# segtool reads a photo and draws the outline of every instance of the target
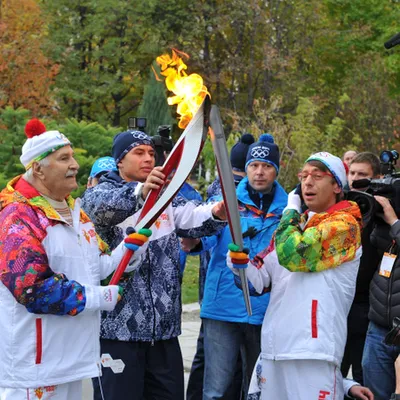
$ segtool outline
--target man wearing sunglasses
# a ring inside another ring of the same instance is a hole
[[[270,303],[265,316],[262,329],[261,369],[259,373],[262,391],[261,399],[300,400],[342,400],[344,395],[340,366],[346,341],[347,317],[354,296],[357,273],[361,254],[361,213],[356,203],[343,200],[343,188],[347,182],[343,162],[337,157],[325,152],[319,152],[308,158],[299,175],[301,191],[297,189],[289,194],[288,203],[271,244],[248,265],[247,276],[255,293],[260,294],[267,290],[271,290]],[[231,252],[227,260],[233,270],[247,265],[245,256],[230,245]],[[305,213],[300,213],[301,201],[300,192],[308,209]]]

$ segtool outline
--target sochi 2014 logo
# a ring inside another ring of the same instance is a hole
[[[262,146],[256,146],[258,147],[254,147],[251,152],[251,157],[254,158],[259,159],[263,159],[270,155],[270,148]]]

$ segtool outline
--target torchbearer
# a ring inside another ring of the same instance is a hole
[[[100,363],[99,326],[100,322],[100,310],[113,310],[120,296],[121,288],[115,285],[100,286],[100,280],[106,277],[115,269],[122,257],[125,247],[123,242],[109,255],[105,244],[97,235],[91,221],[81,209],[79,199],[74,200],[69,194],[77,187],[76,177],[79,167],[69,140],[60,131],[48,131],[39,120],[30,120],[25,129],[28,138],[23,147],[20,159],[26,170],[25,174],[12,179],[0,194],[2,210],[0,214],[0,329],[1,333],[0,350],[0,396],[1,400],[43,399],[64,400],[79,399],[83,396],[81,380],[97,376]],[[128,271],[132,271],[138,264],[129,265]],[[140,260],[140,249],[135,257]]]
[[[102,314],[101,343],[102,354],[109,355],[114,359],[121,359],[125,365],[124,370],[117,373],[105,366],[101,380],[94,380],[95,399],[101,399],[103,394],[107,400],[119,399],[156,398],[183,400],[184,396],[183,360],[177,336],[181,334],[181,292],[179,258],[179,237],[198,237],[215,234],[226,226],[222,203],[203,205],[188,201],[176,195],[189,174],[201,150],[208,128],[207,122],[209,98],[204,95],[186,128],[170,154],[163,167],[155,167],[154,149],[150,138],[141,132],[133,131],[122,132],[114,138],[112,153],[118,167],[118,172],[112,172],[102,177],[98,185],[86,191],[84,207],[92,218],[105,240],[114,246],[122,240],[127,228],[151,227],[152,233],[148,249],[138,270],[133,275],[123,276],[120,283],[124,288],[124,296],[113,312]],[[119,280],[125,266],[122,262],[112,282]]]
[[[263,322],[260,371],[261,399],[300,400],[342,400],[344,395],[340,366],[346,341],[347,325],[347,316],[354,297],[356,281],[361,254],[361,214],[357,204],[343,199],[343,189],[347,182],[345,167],[339,158],[326,152],[321,152],[308,157],[299,175],[301,187],[289,194],[288,203],[270,246],[248,264],[247,275],[255,293],[261,294],[266,288],[271,290],[270,302]],[[233,246],[227,260],[235,274],[243,265],[239,261],[246,257]],[[308,209],[306,213],[301,214],[301,194]]]

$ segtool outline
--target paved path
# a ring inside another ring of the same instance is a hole
[[[194,354],[195,354],[198,334],[200,329],[199,307],[198,303],[183,305],[182,324],[182,333],[179,339],[182,351],[185,374],[185,386],[186,386]],[[92,387],[90,379],[83,382],[83,400],[93,400],[93,395]]]

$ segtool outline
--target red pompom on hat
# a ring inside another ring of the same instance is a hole
[[[71,145],[70,141],[63,134],[56,130],[50,131],[46,131],[45,125],[37,119],[32,119],[25,125],[25,132],[27,139],[25,143],[22,147],[22,153],[20,159],[26,170],[30,169],[33,162],[42,160],[51,153],[56,151],[60,148],[67,145]]]
[[[37,136],[47,131],[45,126],[40,120],[36,119],[30,119],[32,120],[28,121],[25,127],[25,133],[28,138],[33,138],[31,137]]]

